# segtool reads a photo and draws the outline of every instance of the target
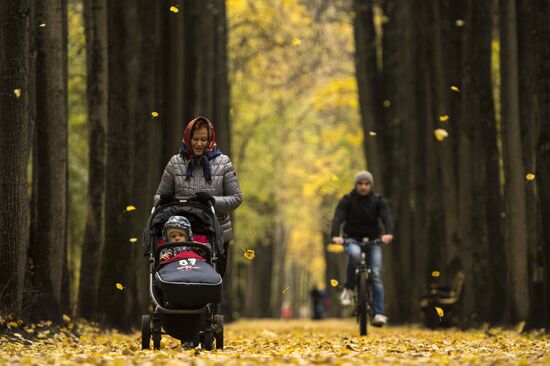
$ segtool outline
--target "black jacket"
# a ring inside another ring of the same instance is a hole
[[[331,237],[340,236],[340,226],[344,223],[343,231],[346,236],[358,239],[365,237],[373,239],[377,238],[381,235],[382,231],[379,221],[381,219],[385,227],[385,233],[394,235],[394,224],[390,209],[385,199],[381,196],[371,191],[368,195],[364,196],[359,195],[355,189],[344,196],[337,205],[332,223]]]

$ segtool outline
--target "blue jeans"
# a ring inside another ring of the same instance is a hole
[[[370,278],[372,282],[373,290],[373,306],[374,314],[384,314],[384,290],[382,278],[382,249],[380,245],[368,245],[366,248],[366,260],[368,265],[371,269],[371,273]],[[358,242],[354,239],[350,238],[345,238],[345,252],[348,256],[347,280],[343,287],[350,289],[354,289],[356,285],[356,275],[355,271],[356,267],[361,261],[361,248]]]

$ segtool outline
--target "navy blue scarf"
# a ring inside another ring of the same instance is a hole
[[[209,161],[222,154],[221,150],[216,146],[215,146],[213,150],[199,156],[194,155],[191,151],[189,151],[186,145],[182,144],[180,151],[180,156],[185,159],[185,158],[189,159],[189,163],[187,167],[186,175],[186,179],[193,176],[193,170],[196,165],[200,163],[202,165],[204,176],[209,185],[212,181],[211,169]]]

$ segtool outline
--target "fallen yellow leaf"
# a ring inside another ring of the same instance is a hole
[[[155,118],[159,116],[159,113],[155,111],[153,111],[152,113],[151,111],[151,115],[154,119]]]
[[[331,180],[334,181],[338,181],[338,179],[339,179],[337,175],[333,174],[331,176]]]
[[[116,288],[120,290],[123,290],[124,288],[124,286],[120,283],[116,283]]]
[[[330,282],[331,286],[334,287],[338,286],[339,282],[335,279],[331,279]]]
[[[436,305],[435,309],[437,313],[440,318],[444,316],[444,312],[442,308],[441,307],[437,307]]]
[[[65,322],[68,323],[72,320],[71,319],[67,314],[63,314],[63,316],[62,317]]]
[[[447,122],[449,120],[449,116],[445,114],[444,115],[440,115],[439,120],[442,122]]]
[[[174,13],[178,13],[179,11],[179,9],[177,7],[173,6],[171,6],[170,9],[170,11]]]
[[[126,209],[122,212],[128,212],[136,210],[136,207],[132,205],[127,206]]]
[[[292,41],[292,45],[295,46],[295,47],[300,45],[301,44],[301,40],[297,38],[293,38]]]
[[[534,180],[536,176],[534,175],[536,174],[531,173],[527,173],[525,179],[526,177],[526,180],[530,181]]]
[[[249,260],[251,261],[252,260],[255,258],[255,251],[251,249],[244,251],[244,257]]]
[[[433,131],[435,132],[434,133],[435,137],[438,141],[442,141],[446,138],[448,137],[448,133],[446,130],[442,129],[437,129]]]
[[[432,277],[440,277],[440,272],[438,271],[433,271],[431,274]]]

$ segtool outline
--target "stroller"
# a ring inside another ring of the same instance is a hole
[[[149,349],[152,337],[154,349],[160,349],[161,338],[162,334],[167,334],[182,341],[182,344],[192,342],[195,347],[200,342],[202,349],[213,350],[214,340],[217,349],[222,349],[224,340],[223,315],[218,314],[222,296],[222,279],[216,270],[216,265],[222,261],[225,255],[220,227],[212,205],[201,202],[195,198],[183,200],[174,200],[153,209],[148,221],[143,237],[144,252],[149,261],[149,290],[154,309],[151,314],[142,315],[141,329],[142,349]],[[162,236],[162,228],[167,219],[175,215],[185,216],[190,222],[194,233],[207,237],[210,247],[194,242],[181,242],[165,243],[159,242]],[[172,248],[180,246],[201,248],[205,261],[192,258],[177,260],[164,264],[159,262],[159,253],[164,249]]]

